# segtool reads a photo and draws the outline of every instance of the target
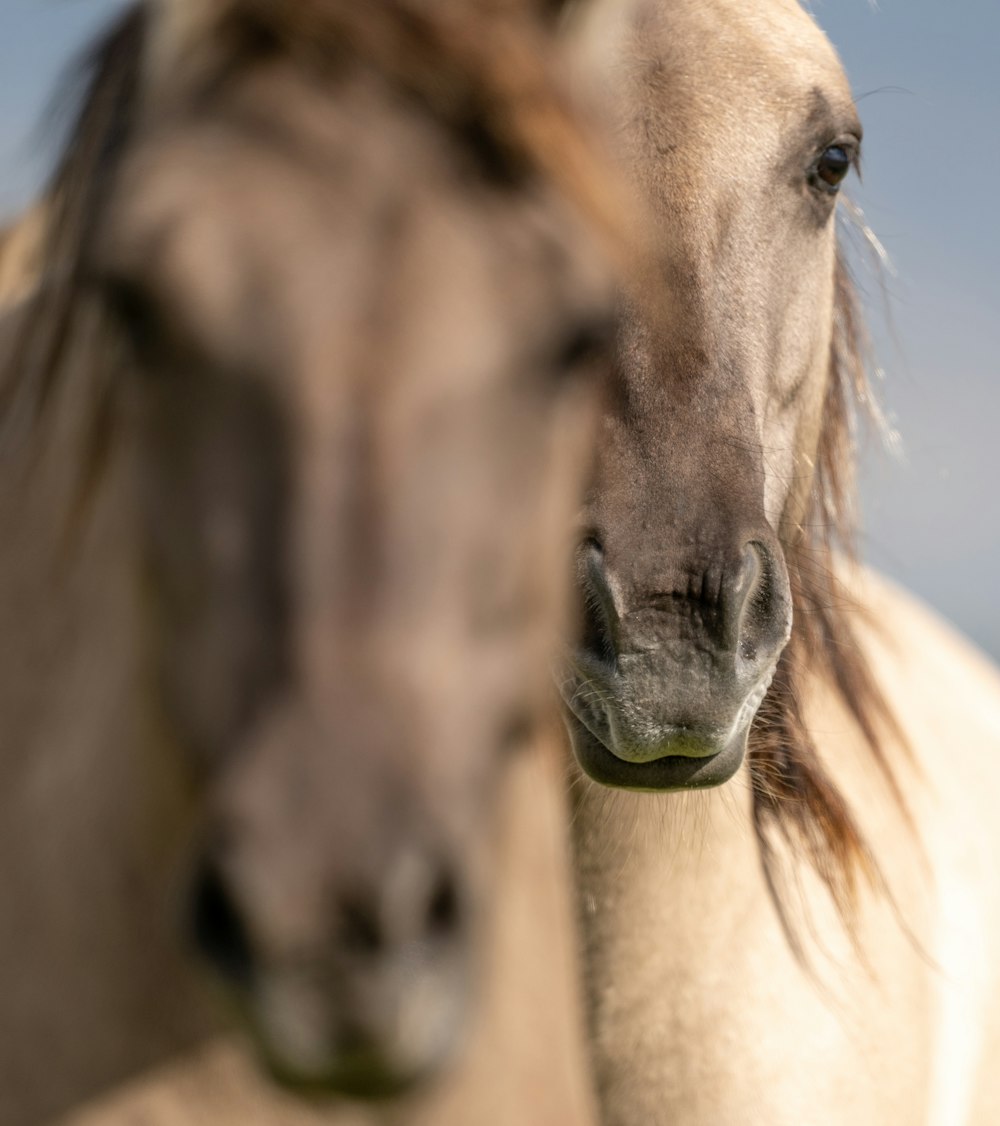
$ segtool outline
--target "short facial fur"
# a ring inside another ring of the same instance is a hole
[[[643,790],[715,785],[730,777],[743,761],[749,730],[791,631],[792,601],[785,547],[798,541],[811,498],[824,405],[831,377],[836,279],[835,192],[819,173],[824,155],[835,149],[855,162],[862,133],[844,75],[827,41],[796,2],[747,7],[723,0],[638,2],[602,5],[576,29],[581,70],[604,75],[596,97],[606,105],[625,165],[647,207],[645,231],[660,264],[662,287],[645,306],[627,309],[621,334],[614,406],[604,419],[596,484],[586,510],[578,566],[587,613],[587,642],[575,657],[566,692],[574,747],[585,769],[601,782]]]

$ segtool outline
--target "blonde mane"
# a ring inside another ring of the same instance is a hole
[[[870,402],[866,336],[854,286],[842,257],[838,257],[835,291],[835,316],[822,428],[810,501],[796,538],[783,542],[792,589],[794,613],[792,634],[750,733],[750,766],[753,783],[753,817],[768,886],[795,949],[802,951],[791,927],[772,834],[806,857],[827,887],[846,926],[852,927],[861,882],[887,892],[876,860],[850,808],[821,763],[803,712],[807,676],[819,674],[853,719],[907,822],[912,821],[887,752],[887,741],[906,747],[899,725],[855,636],[855,623],[862,610],[851,597],[837,573],[855,560],[855,416],[859,405]]]

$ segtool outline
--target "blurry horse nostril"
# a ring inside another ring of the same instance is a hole
[[[214,966],[220,974],[231,982],[246,987],[253,976],[253,956],[247,932],[230,893],[216,868],[207,862],[202,868],[195,883],[193,902],[193,936],[196,947]]]
[[[391,873],[371,896],[345,898],[338,906],[340,948],[346,954],[374,963],[384,958],[392,959],[402,952],[422,948],[425,956],[433,954],[437,947],[453,940],[463,927],[463,904],[458,883],[447,869],[433,870],[429,864],[415,864]]]
[[[446,874],[442,874],[434,887],[427,911],[427,935],[432,938],[449,938],[460,929],[461,917],[460,897],[454,880]]]
[[[341,942],[345,950],[358,955],[377,955],[382,951],[385,944],[381,926],[375,908],[357,899],[348,899],[340,907],[340,934]]]

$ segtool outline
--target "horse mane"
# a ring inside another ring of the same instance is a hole
[[[216,37],[237,47],[276,48],[307,66],[328,72],[348,57],[366,62],[418,101],[440,121],[459,130],[463,140],[474,147],[484,146],[489,168],[503,176],[540,175],[550,181],[588,216],[614,253],[621,255],[622,225],[620,201],[609,171],[581,125],[578,113],[555,76],[543,37],[543,15],[553,16],[564,0],[426,0],[285,0],[217,0]]]
[[[78,339],[79,323],[92,306],[80,281],[85,248],[110,189],[118,157],[128,137],[138,96],[141,52],[147,24],[145,8],[130,9],[88,52],[66,83],[58,104],[73,105],[66,142],[44,194],[35,207],[42,230],[36,252],[32,292],[11,348],[0,364],[0,447],[32,432],[43,413],[68,355]]]
[[[852,934],[861,881],[885,894],[889,892],[876,860],[848,804],[821,763],[803,712],[806,677],[816,671],[838,696],[858,728],[903,817],[912,828],[912,819],[886,751],[887,739],[907,749],[901,729],[856,638],[855,623],[862,610],[837,576],[844,561],[855,561],[855,416],[859,404],[871,403],[868,380],[867,338],[853,282],[843,259],[838,255],[835,279],[835,309],[828,378],[814,480],[805,516],[794,540],[788,536],[783,544],[793,594],[793,631],[751,732],[749,760],[753,787],[753,819],[768,887],[794,950],[803,953],[789,921],[773,834],[785,842],[793,853],[802,852],[826,886],[842,920]]]
[[[540,13],[526,0],[281,0],[173,0],[163,11],[190,13],[197,39],[180,47],[175,65],[153,79],[161,85],[148,98],[177,94],[194,98],[209,94],[256,60],[276,55],[335,79],[338,69],[353,63],[368,67],[453,132],[476,159],[486,179],[517,182],[535,179],[551,184],[585,217],[615,259],[626,261],[624,226],[618,188],[549,65],[552,54],[544,49]],[[59,100],[74,107],[67,140],[43,198],[47,229],[38,262],[38,285],[11,351],[0,362],[0,448],[11,432],[22,433],[40,418],[72,343],[82,307],[87,305],[86,252],[139,118],[150,75],[159,9],[154,0],[144,0],[128,10],[93,47],[66,83]]]

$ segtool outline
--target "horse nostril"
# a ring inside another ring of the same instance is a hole
[[[342,946],[347,952],[361,956],[375,956],[382,951],[384,944],[384,937],[382,925],[379,919],[377,907],[358,898],[348,898],[341,904],[339,933]]]
[[[751,664],[763,659],[771,659],[776,648],[780,650],[787,636],[790,600],[785,572],[779,556],[767,542],[753,540],[744,545],[740,562],[730,578],[726,611],[728,627],[733,633],[735,645],[741,658]]]
[[[450,874],[442,872],[435,885],[428,905],[426,930],[429,937],[440,939],[452,938],[461,928],[461,908],[460,897],[456,883]]]
[[[253,975],[253,955],[247,932],[233,899],[220,874],[214,866],[207,862],[201,868],[194,887],[192,928],[195,946],[214,966],[223,977],[236,984],[246,987]]]
[[[617,658],[614,636],[614,626],[618,617],[607,571],[603,546],[595,536],[589,536],[581,544],[578,554],[578,583],[582,601],[580,643],[583,650],[609,666],[614,666]]]
[[[463,899],[458,882],[450,871],[443,867],[436,871],[427,863],[415,863],[403,865],[401,871],[391,872],[374,895],[344,897],[337,907],[339,944],[343,952],[358,959],[371,961],[394,956],[403,950],[421,946],[430,954],[459,936],[465,923]]]
[[[745,545],[735,581],[735,590],[742,607],[750,598],[759,584],[763,571],[762,547],[752,541]]]
[[[599,537],[595,534],[589,534],[581,540],[580,547],[580,553],[584,556],[594,556],[603,562],[604,554],[604,550],[603,545]]]

